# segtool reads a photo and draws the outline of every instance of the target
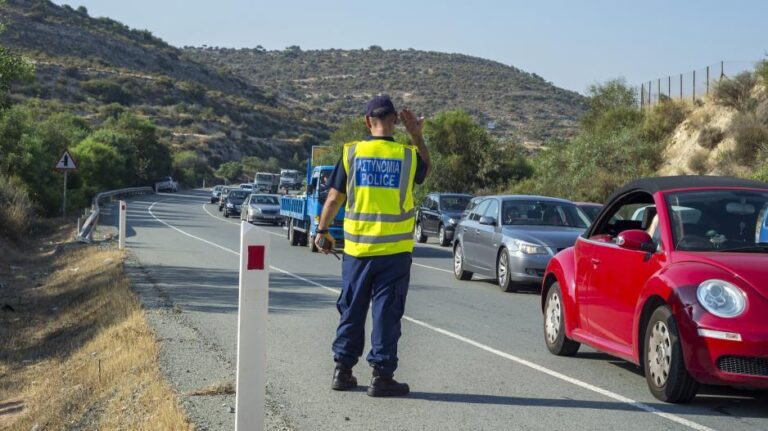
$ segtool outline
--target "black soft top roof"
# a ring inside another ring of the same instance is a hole
[[[768,184],[762,182],[732,177],[716,176],[697,176],[689,175],[687,176],[678,176],[656,177],[643,178],[629,183],[619,189],[609,198],[608,202],[619,196],[632,191],[645,191],[652,194],[661,191],[689,188],[749,188],[768,189]]]

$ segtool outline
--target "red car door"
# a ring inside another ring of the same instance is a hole
[[[579,237],[576,242],[574,252],[576,267],[575,290],[576,303],[578,311],[577,315],[578,319],[578,328],[582,330],[589,330],[589,316],[587,312],[591,301],[590,294],[590,285],[593,272],[596,268],[592,263],[595,258],[595,254],[597,246],[596,241]]]
[[[634,314],[639,296],[648,279],[660,269],[663,253],[652,254],[641,251],[623,249],[614,244],[605,243],[596,246],[592,263],[595,267],[592,273],[590,298],[590,302],[587,309],[590,331],[593,335],[606,341],[606,347],[619,353],[631,357],[632,353]]]

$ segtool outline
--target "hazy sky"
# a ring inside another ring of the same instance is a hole
[[[740,62],[762,59],[768,49],[768,0],[735,0],[727,2],[710,0],[688,1],[660,0],[632,1],[564,0],[492,1],[474,0],[416,1],[390,0],[386,1],[230,0],[57,0],[56,3],[87,7],[91,16],[108,16],[135,28],[147,29],[173,45],[252,47],[259,45],[271,50],[298,44],[303,49],[341,48],[346,49],[364,48],[375,44],[387,49],[416,49],[461,53],[490,59],[536,73],[559,86],[581,92],[594,82],[622,76],[633,84],[714,64],[722,60]],[[747,63],[732,63],[730,67],[747,67]]]

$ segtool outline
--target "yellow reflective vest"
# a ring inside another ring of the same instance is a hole
[[[347,177],[347,198],[344,225],[344,252],[352,256],[358,257],[381,256],[413,251],[414,207],[413,189],[417,164],[417,154],[414,146],[383,140],[370,140],[353,142],[345,144],[342,158]]]

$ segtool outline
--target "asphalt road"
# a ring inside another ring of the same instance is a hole
[[[515,294],[502,293],[491,280],[457,281],[453,276],[451,251],[433,244],[417,245],[400,346],[400,365],[395,378],[410,383],[412,394],[404,399],[372,399],[364,393],[371,372],[364,360],[353,370],[361,385],[357,391],[335,392],[329,389],[333,364],[330,349],[338,316],[335,305],[340,279],[340,263],[333,257],[310,253],[307,247],[290,247],[282,227],[262,226],[271,236],[271,264],[268,339],[268,394],[270,409],[268,428],[310,430],[644,430],[768,430],[768,393],[705,386],[692,404],[671,406],[655,400],[647,390],[645,379],[633,365],[583,347],[575,359],[551,356],[543,342],[539,294],[535,288]],[[176,336],[169,329],[160,327],[167,374],[177,387],[190,387],[233,375],[236,351],[239,219],[224,219],[203,191],[187,191],[174,194],[141,196],[129,201],[127,244],[143,275],[157,287],[162,303],[171,307],[184,334]],[[233,415],[223,409],[232,399],[189,403],[193,418],[208,429],[233,429]]]

